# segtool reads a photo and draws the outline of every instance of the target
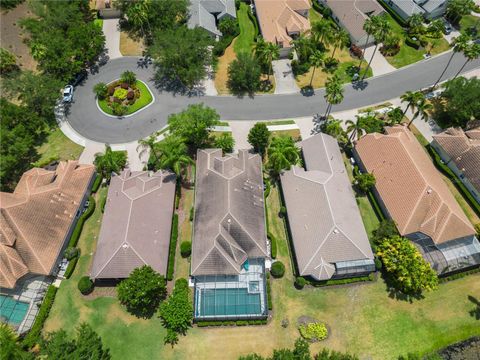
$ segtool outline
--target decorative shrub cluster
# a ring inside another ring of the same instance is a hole
[[[91,293],[93,291],[94,285],[91,279],[87,276],[84,276],[80,278],[80,279],[77,286],[79,290],[83,295],[87,295]]]
[[[272,276],[276,278],[280,278],[284,276],[285,270],[285,266],[282,262],[278,261],[277,261],[273,263],[270,271],[271,271]]]
[[[304,277],[297,277],[295,281],[295,287],[298,289],[303,289],[307,282]]]
[[[169,256],[167,272],[167,280],[171,281],[173,278],[174,269],[175,255],[177,241],[178,235],[178,216],[179,215],[175,214],[173,215],[172,224],[171,237],[170,241]]]
[[[328,337],[328,332],[327,328],[325,324],[320,322],[313,322],[305,325],[299,325],[299,331],[302,337],[307,340],[310,341],[318,341],[323,340]]]
[[[115,89],[113,96],[118,99],[123,100],[127,97],[128,91],[127,89],[120,88],[116,88],[118,89]]]
[[[192,247],[192,243],[189,241],[183,241],[180,246],[181,253],[182,257],[186,258],[186,257],[190,256]]]
[[[70,238],[69,242],[68,247],[75,247],[77,243],[83,228],[84,223],[93,213],[95,209],[95,200],[91,195],[89,198],[89,205],[86,211],[79,218]]]

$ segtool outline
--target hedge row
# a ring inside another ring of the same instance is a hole
[[[321,4],[317,1],[312,1],[312,7],[324,17],[329,18],[332,16],[332,12],[330,8],[322,4]]]
[[[76,247],[78,241],[82,231],[84,223],[93,213],[95,209],[96,204],[94,199],[93,196],[89,196],[89,205],[86,211],[80,216],[70,238],[68,245],[68,247]]]
[[[259,25],[257,19],[255,15],[254,16],[250,7],[249,7],[248,11],[247,11],[249,19],[251,20],[254,26],[255,30],[254,37],[254,41],[256,42],[258,37],[260,33]]]
[[[47,291],[38,313],[35,319],[33,326],[23,340],[23,346],[29,349],[35,346],[39,341],[44,324],[48,316],[52,306],[56,293],[58,289],[54,286],[50,285]]]
[[[427,149],[437,169],[444,173],[456,186],[466,200],[476,213],[480,217],[480,205],[466,187],[463,183],[449,167],[445,164],[443,162],[440,156],[431,145],[427,145]]]
[[[268,309],[271,310],[273,309],[273,303],[271,291],[270,276],[269,272],[268,274],[267,272],[267,281],[266,285],[267,291],[267,297]]]
[[[176,247],[178,235],[178,214],[173,214],[172,224],[171,237],[170,241],[169,254],[168,264],[167,275],[167,280],[172,281],[173,279],[174,269],[175,257]]]
[[[91,190],[92,193],[96,193],[98,190],[101,184],[103,179],[102,175],[97,173],[93,184]]]
[[[104,213],[105,208],[107,199],[107,196],[105,196],[101,201],[101,205],[100,203],[101,208],[101,212]]]
[[[377,0],[393,18],[403,27],[406,27],[407,25],[406,21],[397,14],[384,0]]]
[[[271,250],[271,255],[272,259],[276,259],[277,255],[277,240],[274,235],[269,232],[268,231],[267,235],[270,240]]]
[[[263,325],[267,324],[267,320],[265,319],[259,319],[255,320],[248,320],[226,321],[201,321],[197,322],[197,326],[199,327],[218,326],[237,326],[258,325]]]
[[[385,217],[372,191],[368,191],[367,194],[367,196],[373,208],[375,213],[379,219],[380,221],[385,220]]]
[[[442,283],[448,282],[454,280],[462,278],[468,275],[474,274],[480,272],[480,267],[478,267],[471,270],[462,272],[452,275],[445,277],[439,277],[439,282]]]
[[[405,44],[415,49],[419,49],[421,45],[419,40],[415,40],[408,36],[405,39]]]
[[[375,277],[373,273],[372,273],[367,276],[358,277],[342,279],[336,279],[324,281],[307,281],[308,284],[315,287],[320,287],[336,285],[342,285],[346,284],[362,282],[373,281],[375,280]]]
[[[214,46],[212,51],[215,56],[220,57],[224,55],[226,48],[228,48],[231,44],[234,39],[239,35],[240,31],[238,31],[235,35],[223,36],[222,37],[219,41],[215,42]]]
[[[76,257],[70,260],[64,275],[65,278],[68,279],[70,278],[74,270],[79,258],[79,256],[76,256]]]

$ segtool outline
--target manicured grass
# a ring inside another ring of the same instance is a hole
[[[35,164],[35,166],[44,166],[55,160],[70,160],[79,158],[84,148],[67,138],[59,128],[57,128],[48,135],[45,142],[36,149],[40,156],[39,160]]]
[[[293,129],[291,130],[286,130],[272,131],[271,133],[271,137],[287,136],[291,136],[295,141],[301,141],[301,133],[299,129]]]
[[[276,121],[272,121],[262,122],[266,125],[269,126],[286,125],[291,125],[296,124],[294,120],[274,120]]]
[[[248,15],[249,6],[246,3],[242,2],[238,11],[237,12],[237,18],[239,23],[240,31],[240,35],[236,39],[234,46],[234,50],[237,55],[242,52],[246,52],[250,53],[254,43],[255,39],[255,27]]]
[[[315,22],[320,21],[323,17],[320,13],[313,8],[313,6],[312,6],[309,11],[309,16],[310,24],[312,24]],[[312,0],[315,1],[317,0]]]
[[[139,80],[137,80],[136,83],[137,88],[140,90],[140,97],[136,100],[134,104],[127,106],[128,109],[125,115],[132,114],[151,103],[153,101],[153,97],[149,89],[146,84]],[[108,104],[106,100],[98,100],[98,103],[101,109],[107,114],[114,115],[112,110]]]
[[[460,31],[465,31],[471,28],[476,27],[477,31],[479,31],[480,33],[480,18],[476,16],[472,15],[466,15],[465,17],[464,15],[460,21]]]
[[[182,188],[182,199],[180,204],[179,213],[180,214],[179,218],[180,222],[179,227],[179,238],[177,244],[177,250],[175,258],[175,268],[174,277],[175,279],[184,278],[188,278],[190,273],[190,258],[183,258],[180,253],[180,244],[185,241],[192,241],[192,236],[193,224],[189,218],[190,214],[190,210],[194,204],[194,189],[186,189]]]
[[[392,106],[392,103],[388,102],[386,102],[375,106],[364,108],[358,110],[358,113],[365,113],[381,109],[387,107]]]

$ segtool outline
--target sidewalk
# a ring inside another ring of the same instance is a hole
[[[106,39],[105,46],[107,49],[107,53],[110,59],[113,59],[122,57],[120,50],[120,38],[119,19],[105,19],[103,22],[103,32]]]

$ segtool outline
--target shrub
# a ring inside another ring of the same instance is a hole
[[[80,254],[80,250],[78,248],[72,247],[71,248],[67,248],[64,253],[64,257],[69,261],[75,258]]]
[[[312,341],[317,341],[324,340],[328,335],[328,331],[326,325],[323,323],[317,322],[313,322],[305,325],[300,325],[299,327],[299,331],[302,337],[307,340]]]
[[[269,232],[268,231],[267,235],[270,241],[271,249],[271,255],[272,259],[276,259],[277,255],[277,240],[274,236],[274,235]]]
[[[109,96],[113,96],[113,95],[115,91],[115,86],[111,85],[109,86],[108,87],[108,94]]]
[[[95,85],[93,90],[97,97],[101,100],[105,99],[108,93],[108,89],[109,90],[106,84],[102,82],[100,82]]]
[[[125,83],[121,83],[120,86],[123,90],[126,90],[130,87],[129,84],[124,82]]]
[[[87,276],[84,276],[80,278],[80,279],[77,286],[79,290],[83,295],[87,295],[91,293],[93,291],[94,285],[91,279]]]
[[[190,241],[183,241],[180,246],[181,252],[182,257],[186,258],[186,257],[190,256],[191,252],[191,249],[192,245]]]
[[[273,263],[270,271],[273,277],[278,278],[280,278],[284,276],[285,270],[285,266],[282,262],[278,261],[277,261]]]
[[[71,260],[70,260],[66,270],[64,276],[66,279],[69,279],[73,273],[74,270],[79,259],[79,257],[76,257]]]
[[[173,278],[174,269],[175,255],[177,241],[178,233],[178,215],[174,213],[172,221],[171,240],[170,238],[169,256],[167,274],[167,280],[171,281]]]
[[[128,91],[126,89],[122,88],[117,88],[114,93],[113,96],[117,99],[123,100],[127,97]]]
[[[376,270],[378,270],[378,271],[382,269],[382,264],[381,260],[377,257],[375,257],[374,260]]]
[[[354,44],[352,44],[350,48],[352,55],[358,58],[359,58],[363,57],[363,53],[362,49],[358,46]]]
[[[310,64],[307,62],[300,63],[298,60],[292,60],[291,64],[292,70],[292,71],[295,76],[302,75],[308,72],[310,68]]]
[[[287,214],[287,210],[285,206],[281,206],[280,209],[279,213],[281,217],[285,217]]]
[[[297,277],[295,281],[295,287],[298,289],[303,289],[306,284],[306,282],[305,278],[301,277]]]
[[[420,41],[416,40],[411,39],[413,38],[407,37],[405,39],[405,44],[415,49],[419,49],[420,45]]]
[[[129,100],[133,100],[135,96],[135,92],[133,90],[129,90],[131,91],[128,91],[127,95],[127,99]]]
[[[93,213],[95,209],[95,201],[94,199],[91,195],[89,198],[89,205],[86,211],[79,218],[70,238],[68,245],[68,247],[74,247],[76,246],[82,230],[83,228],[84,223]]]
[[[92,193],[96,193],[101,184],[103,179],[102,175],[97,173],[93,184],[91,190]]]
[[[107,197],[104,197],[101,201],[101,211],[103,214],[105,209],[107,198]]]
[[[124,71],[121,75],[122,87],[125,85],[123,84],[127,84],[127,88],[128,88],[128,84],[129,85],[135,84],[135,83],[137,80],[136,75],[134,72],[130,71]]]
[[[47,291],[38,313],[32,326],[30,330],[22,342],[23,346],[29,349],[37,344],[41,338],[41,333],[44,324],[48,316],[54,300],[58,288],[50,284]]]
[[[194,207],[192,206],[190,210],[189,219],[191,221],[195,220],[194,219]]]
[[[115,115],[120,116],[125,115],[128,110],[129,109],[125,106],[124,106],[117,102],[122,100],[115,98],[114,101],[115,101],[112,105],[112,110]]]
[[[273,308],[273,303],[271,289],[270,278],[270,274],[267,273],[267,281],[266,285],[267,291],[267,297],[268,309],[271,311]]]

